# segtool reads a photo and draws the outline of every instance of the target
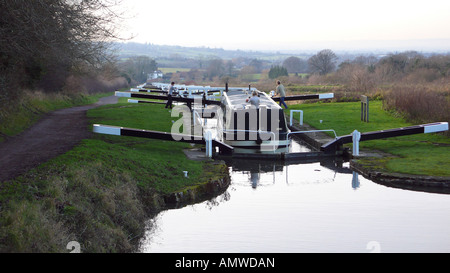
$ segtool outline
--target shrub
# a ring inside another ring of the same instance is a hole
[[[270,79],[275,79],[284,76],[288,76],[288,72],[287,69],[281,66],[272,66],[268,74]]]
[[[384,108],[387,110],[394,110],[404,114],[409,121],[416,123],[441,122],[450,121],[450,100],[447,92],[438,92],[428,86],[422,85],[395,85],[391,90],[386,93],[384,103]]]

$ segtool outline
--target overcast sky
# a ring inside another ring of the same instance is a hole
[[[450,51],[450,0],[382,0],[374,1],[352,0],[316,0],[312,1],[292,0],[227,0],[223,1],[209,0],[123,0],[123,6],[131,18],[127,20],[124,33],[136,35],[133,41],[165,45],[198,46],[248,50],[297,50],[319,48],[344,49],[356,49],[404,46],[420,51],[428,47],[434,47]]]

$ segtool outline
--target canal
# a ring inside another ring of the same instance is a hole
[[[141,241],[140,252],[152,253],[161,252],[195,253],[214,252],[240,253],[253,252],[295,253],[308,252],[362,252],[450,252],[450,195],[392,188],[370,181],[350,170],[349,164],[330,160],[318,162],[305,162],[287,165],[281,162],[242,160],[234,160],[229,169],[232,181],[226,192],[211,200],[177,209],[165,210],[148,221],[146,235]],[[303,146],[295,144],[292,149],[296,151],[307,151]]]

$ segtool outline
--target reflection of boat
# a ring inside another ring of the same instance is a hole
[[[337,173],[344,173],[351,174],[354,172],[349,168],[343,166],[345,162],[343,158],[339,157],[328,157],[326,158],[313,158],[309,160],[303,160],[295,162],[277,161],[257,161],[241,159],[235,159],[225,160],[225,163],[232,168],[233,171],[254,172],[264,173],[271,172],[279,172],[283,171],[283,168],[287,166],[304,164],[317,163],[321,166],[326,168]]]
[[[284,113],[281,107],[265,93],[255,90],[258,94],[260,101],[259,110],[245,101],[252,95],[249,89],[232,89],[223,93],[221,106],[223,116],[218,118],[218,122],[221,123],[218,127],[222,130],[221,141],[238,149],[258,149],[261,151],[273,151],[279,148],[283,149],[289,147],[290,143],[288,136],[289,131],[285,118]]]
[[[306,166],[312,163],[319,163],[320,166],[335,173],[351,174],[355,173],[349,168],[343,166],[344,162],[343,158],[338,157],[334,158],[329,157],[327,158],[319,158],[308,160],[304,160],[297,162],[275,161],[259,161],[240,159],[235,159],[225,160],[226,164],[231,168],[232,172],[237,173],[241,173],[244,175],[248,175],[248,181],[251,185],[251,187],[255,189],[260,186],[267,186],[275,184],[277,173],[280,174],[285,173],[286,177],[286,182],[289,183],[288,174],[288,170],[293,168],[294,170],[299,168],[298,166],[302,165]],[[273,180],[267,179],[272,175]],[[352,187],[354,186],[354,182],[352,180]],[[294,182],[298,179],[295,179],[290,182]]]

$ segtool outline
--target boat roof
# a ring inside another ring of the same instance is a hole
[[[174,87],[179,90],[183,90],[202,91],[225,91],[226,87],[203,86],[192,85],[176,84],[175,84]],[[167,83],[154,82],[150,85],[164,89],[168,89],[170,85],[171,84]],[[248,87],[229,87],[228,90],[232,91],[241,90],[249,90]],[[258,90],[255,88],[250,88],[251,92],[252,91]]]
[[[235,110],[243,109],[247,109],[250,104],[246,102],[246,98],[247,99],[252,96],[252,92],[247,89],[242,89],[238,90],[231,90],[223,93],[224,99],[231,108]],[[260,107],[265,106],[269,109],[281,109],[280,106],[265,93],[258,90],[256,90],[260,99]]]
[[[246,102],[246,99],[252,96],[252,91],[257,91],[260,99],[260,107],[265,106],[269,109],[281,109],[281,107],[264,92],[260,91],[253,87],[229,87],[227,92],[223,92],[223,99],[222,103],[228,105],[232,110],[247,109],[251,104]],[[174,85],[178,90],[182,90],[209,91],[225,91],[227,88],[223,87],[199,86],[191,85]],[[152,85],[163,89],[168,88],[169,84],[165,83],[157,83],[153,82]]]

